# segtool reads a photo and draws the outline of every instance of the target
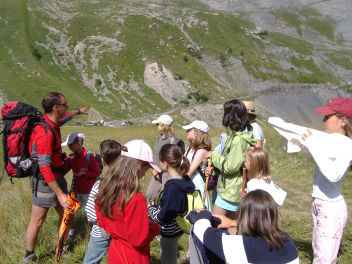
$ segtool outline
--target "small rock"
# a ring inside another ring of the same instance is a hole
[[[185,44],[185,47],[190,50],[196,51],[197,49],[195,45],[191,44]]]
[[[174,37],[173,36],[169,36],[168,39],[169,40],[174,40]]]
[[[160,44],[161,46],[165,45],[165,41],[161,39],[160,40]]]

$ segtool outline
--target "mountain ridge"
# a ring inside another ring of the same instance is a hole
[[[3,72],[0,85],[4,100],[23,100],[38,106],[37,98],[47,91],[56,90],[63,92],[75,106],[89,104],[98,110],[105,121],[124,120],[165,112],[171,109],[185,107],[202,102],[222,102],[235,97],[249,95],[268,112],[274,109],[267,102],[265,92],[258,94],[274,87],[282,87],[277,93],[284,96],[286,87],[292,87],[299,94],[303,92],[299,87],[309,86],[321,103],[326,99],[319,90],[327,90],[330,96],[351,96],[352,56],[349,51],[348,32],[341,40],[332,28],[332,40],[312,28],[311,15],[315,20],[319,11],[301,9],[296,13],[281,9],[266,10],[267,16],[275,17],[279,24],[286,23],[286,27],[296,31],[296,35],[270,31],[257,25],[262,25],[249,8],[246,13],[243,9],[233,7],[235,1],[152,1],[148,2],[128,1],[111,2],[107,1],[5,1],[0,16],[0,23],[6,26],[0,31],[3,59],[0,68]],[[321,41],[319,46],[303,40],[308,28],[320,39],[328,39],[328,44]],[[222,3],[223,10],[214,10],[213,2]],[[180,112],[180,118],[186,122],[188,118]],[[300,111],[304,113],[308,108],[304,105]],[[334,48],[329,47],[329,42],[337,44]],[[307,23],[301,21],[299,17],[306,17]],[[297,108],[293,98],[290,106]],[[334,21],[330,28],[338,27]],[[298,27],[291,21],[299,21]],[[297,34],[298,28],[304,33]],[[338,45],[345,45],[347,50]],[[249,1],[252,5],[257,1]]]

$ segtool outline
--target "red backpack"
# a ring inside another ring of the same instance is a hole
[[[22,178],[37,174],[38,170],[38,162],[31,159],[29,151],[29,143],[32,131],[36,125],[40,125],[44,126],[54,133],[53,129],[41,118],[42,113],[32,106],[21,102],[15,101],[13,102],[9,102],[2,107],[1,114],[3,122],[3,131],[0,133],[3,134],[3,153],[4,169],[11,178],[11,182],[13,177]],[[56,144],[56,137],[54,137],[54,147]],[[1,183],[3,174],[0,180]]]

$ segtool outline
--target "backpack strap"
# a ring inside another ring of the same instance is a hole
[[[205,180],[205,173],[202,171],[200,166],[198,166],[197,169],[198,173],[202,176],[203,180]],[[200,148],[196,149],[194,153],[193,154],[191,161],[192,162],[194,158],[196,153],[199,149]],[[191,147],[189,147],[186,152],[185,156],[187,157],[191,149]]]
[[[90,167],[91,160],[90,159],[91,152],[88,150],[87,152],[86,159],[88,163],[88,167]]]
[[[53,152],[58,152],[59,149],[55,149],[56,143],[57,145],[57,140],[54,130],[45,120],[41,118],[39,123],[38,121],[36,124],[36,125],[40,125],[44,127],[46,134],[47,133],[46,129],[45,128],[46,128],[52,133],[54,141],[53,139]]]

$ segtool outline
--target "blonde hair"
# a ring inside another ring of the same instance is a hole
[[[194,129],[196,136],[190,143],[190,147],[195,150],[196,149],[205,149],[208,151],[212,150],[211,149],[211,141],[208,133],[206,133],[198,129],[194,128],[191,129]]]
[[[113,207],[116,203],[119,210],[123,210],[127,204],[140,189],[139,180],[139,173],[143,166],[149,165],[148,163],[134,158],[127,157],[120,155],[116,160],[109,168],[106,177],[101,181],[97,198],[99,209],[103,215],[107,216],[108,218],[112,218],[112,213]]]
[[[347,137],[352,138],[352,119],[345,116],[341,114],[338,114],[337,112],[336,117],[338,117],[340,119],[345,118],[346,122],[346,126],[344,127],[345,133]]]
[[[167,125],[163,123],[159,123],[159,124],[161,127],[161,132],[163,136],[164,137],[166,138],[170,136],[170,135],[174,135],[174,129],[170,126],[172,125]]]
[[[256,147],[252,147],[254,148],[249,148],[246,154],[249,160],[250,165],[249,167],[248,174],[248,178],[251,179],[255,178],[258,179],[262,179],[266,181],[266,182],[270,182],[271,180],[271,176],[269,164],[269,156],[267,151],[262,148]]]

